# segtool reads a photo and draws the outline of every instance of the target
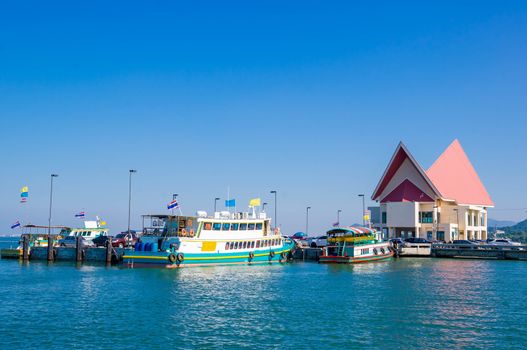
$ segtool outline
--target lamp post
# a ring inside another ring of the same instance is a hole
[[[439,223],[438,216],[438,208],[440,208],[436,205],[435,204],[433,208],[434,210],[433,214],[435,214],[435,217],[432,219],[435,221],[433,227],[435,232],[433,232],[433,239],[438,240],[437,234],[438,232],[438,227]]]
[[[47,235],[48,242],[47,257],[48,261],[52,261],[53,259],[53,244],[51,234],[51,224],[52,214],[53,192],[53,182],[54,178],[59,176],[56,174],[51,174],[50,179],[50,199],[49,206],[48,227],[48,237]]]
[[[279,227],[278,226],[277,215],[277,191],[275,190],[270,191],[271,194],[274,194],[274,212],[275,210],[274,216],[274,220],[275,228]]]
[[[217,198],[214,198],[214,213],[216,213],[217,205],[217,201],[221,199],[219,197],[215,197]]]
[[[306,207],[306,236],[309,236],[309,210],[312,208],[308,206],[309,207]]]
[[[265,206],[269,203],[265,202],[264,202],[262,206],[262,212],[265,212]]]
[[[362,215],[363,227],[365,227],[365,217],[364,219],[365,211],[365,195],[363,194],[359,194],[358,197],[362,197]]]
[[[343,211],[339,209],[338,211],[337,209],[337,225],[340,226],[340,213]]]
[[[132,181],[132,174],[137,173],[137,170],[135,170],[131,169],[130,171],[129,169],[129,192],[128,211],[128,216],[127,233],[130,233],[130,227],[131,209],[131,199]]]

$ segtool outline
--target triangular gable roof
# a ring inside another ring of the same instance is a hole
[[[435,195],[442,198],[441,194],[434,184],[429,178],[424,170],[414,158],[403,143],[400,142],[395,151],[377,186],[376,187],[372,196],[372,200],[378,200],[380,196],[401,165],[402,165],[405,160],[408,159],[429,186],[433,190]]]
[[[445,197],[453,199],[459,204],[467,204],[487,206],[494,206],[493,202],[458,140],[456,138],[443,153],[426,172],[428,176],[434,184]]]
[[[400,184],[391,192],[383,198],[381,199],[381,203],[392,202],[433,202],[434,200],[420,189],[413,183],[407,179]]]

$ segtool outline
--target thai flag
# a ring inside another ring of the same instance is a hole
[[[75,215],[76,218],[84,218],[85,216],[85,212],[83,211],[81,212],[80,212],[76,214]]]
[[[11,224],[11,229],[14,229],[21,226],[21,225],[19,221],[16,221],[12,226]]]
[[[179,206],[178,202],[176,201],[178,200],[174,200],[167,205],[167,209],[171,209],[178,208]]]

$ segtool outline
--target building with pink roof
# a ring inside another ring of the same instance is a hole
[[[400,238],[419,237],[435,240],[450,241],[456,239],[487,239],[487,208],[494,206],[493,202],[458,140],[454,140],[428,170],[424,170],[401,141],[398,145],[371,198],[380,203],[379,212],[379,222],[373,224],[382,231],[385,238]]]

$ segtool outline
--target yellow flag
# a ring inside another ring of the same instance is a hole
[[[23,186],[25,187],[22,187],[21,191],[22,193],[27,192],[28,192],[28,186]]]
[[[251,207],[256,207],[261,205],[261,199],[259,198],[253,198],[255,199],[251,199],[249,205]]]
[[[99,224],[99,226],[105,226],[107,224],[106,221],[100,221]]]

